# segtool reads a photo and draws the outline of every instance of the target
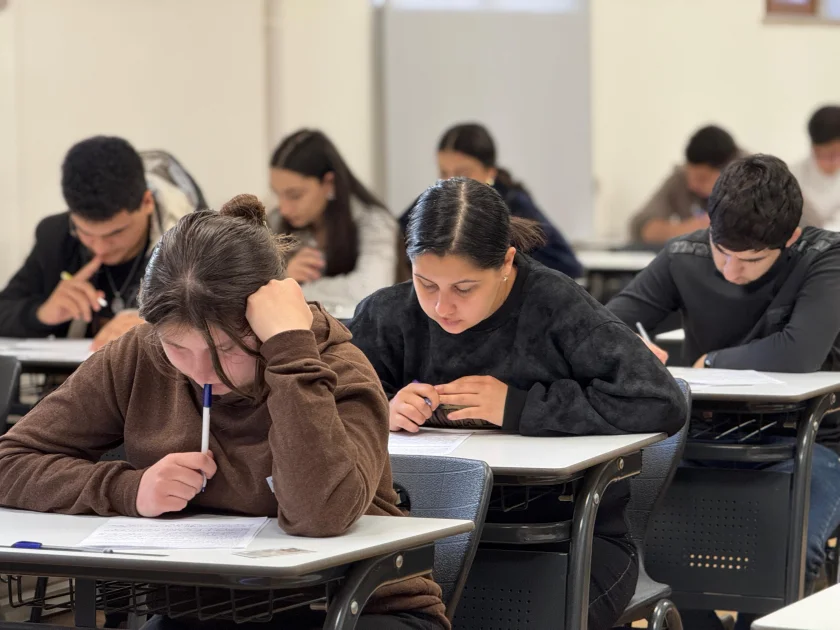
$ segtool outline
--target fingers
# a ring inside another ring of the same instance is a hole
[[[464,420],[480,418],[482,419],[487,415],[480,407],[468,407],[466,408],[454,411],[447,414],[447,419],[455,421],[460,420]]]
[[[437,393],[441,395],[466,394],[480,394],[486,384],[484,377],[464,377],[447,384],[434,386]]]
[[[80,269],[74,276],[74,280],[78,280],[84,282],[90,280],[102,264],[102,259],[95,257]]]
[[[440,396],[440,404],[462,406],[474,406],[479,402],[476,394],[444,394]]]
[[[436,388],[431,385],[423,383],[411,383],[403,389],[421,398],[428,398],[431,403],[431,410],[436,409],[440,402],[439,394]]]
[[[92,318],[92,313],[91,306],[86,296],[74,287],[69,285],[69,280],[68,284],[57,291],[54,297],[57,305],[59,305],[69,313],[73,319],[78,319],[90,322]],[[99,308],[97,303],[97,310]]]
[[[394,411],[410,420],[417,425],[421,425],[425,423],[428,418],[431,417],[432,411],[430,407],[420,398],[413,401],[399,401],[394,407]],[[419,399],[419,404],[415,401]]]
[[[324,269],[326,263],[325,262],[323,254],[318,250],[313,248],[304,247],[294,256],[303,264],[313,267],[318,270]]]
[[[167,456],[170,462],[197,472],[196,474],[203,472],[209,480],[216,474],[217,468],[214,458],[205,453],[195,452],[189,452],[185,453],[174,453]]]
[[[391,431],[397,431],[404,430],[413,433],[419,432],[419,426],[404,416],[397,413],[392,412],[389,421],[389,427]]]

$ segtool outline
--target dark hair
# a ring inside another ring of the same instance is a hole
[[[131,213],[140,209],[147,186],[142,159],[131,145],[126,140],[116,137],[96,136],[77,143],[68,151],[62,166],[62,193],[70,211],[90,221],[106,221],[125,209]]]
[[[496,147],[493,139],[486,127],[477,123],[462,123],[454,126],[445,131],[438,144],[438,152],[453,151],[469,156],[479,161],[487,168],[495,168],[497,172],[496,180],[504,187],[511,190],[520,190],[525,191],[524,185],[520,182],[514,180],[510,172],[497,164]]]
[[[259,352],[245,345],[243,338],[254,334],[245,318],[248,297],[273,279],[283,279],[286,255],[290,248],[290,238],[273,235],[265,221],[265,208],[255,195],[238,195],[226,203],[218,213],[210,210],[195,211],[182,217],[175,226],[164,234],[153,252],[142,281],[138,300],[141,317],[156,328],[172,325],[200,330],[208,345],[216,373],[226,386],[255,402],[264,394],[264,380],[262,376],[265,364]],[[248,393],[235,387],[224,372],[210,331],[211,325],[223,331],[241,348],[258,359],[253,390]]]
[[[802,216],[803,198],[799,185],[783,161],[770,155],[758,154],[737,160],[725,168],[716,182],[708,202],[711,235],[714,243],[733,251],[773,249],[783,249],[799,224]]]
[[[413,261],[419,255],[430,253],[440,256],[450,254],[468,257],[481,269],[495,269],[501,267],[509,247],[513,246],[524,253],[544,244],[544,237],[541,226],[536,222],[512,216],[503,199],[492,187],[465,177],[457,177],[447,180],[442,180],[427,189],[416,202],[411,212],[406,231],[406,248],[408,257]]]
[[[271,168],[291,170],[306,177],[312,177],[322,180],[327,173],[334,173],[335,198],[328,202],[324,215],[326,234],[326,276],[342,275],[354,270],[358,255],[358,239],[357,228],[351,214],[351,196],[355,196],[367,206],[377,206],[384,209],[385,205],[357,179],[327,136],[318,130],[302,129],[286,137],[273,153],[270,163]],[[297,231],[283,219],[281,226],[281,233],[293,234]]]
[[[717,169],[721,169],[737,157],[738,149],[734,140],[728,132],[718,126],[707,126],[697,130],[690,139],[685,151],[685,156],[688,163],[694,165],[705,165]]]
[[[812,144],[817,145],[826,144],[840,139],[840,106],[824,106],[819,109],[813,114],[808,123],[808,131]]]

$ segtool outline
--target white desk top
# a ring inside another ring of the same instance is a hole
[[[773,403],[793,403],[805,401],[830,392],[840,392],[840,372],[822,372],[799,374],[764,372],[766,375],[783,382],[780,384],[771,384],[740,386],[732,385],[720,385],[692,388],[692,399],[697,400],[712,400]],[[692,373],[703,373],[700,369],[677,367],[670,367],[669,370],[675,378],[682,378],[690,383]]]
[[[840,585],[836,585],[817,593],[757,620],[752,625],[752,630],[836,630],[840,625]]]
[[[685,333],[684,329],[679,329],[656,335],[655,340],[657,342],[683,342],[685,339]]]
[[[76,367],[87,359],[91,355],[90,347],[92,339],[26,339],[0,338],[0,355],[9,355],[17,357],[22,364],[44,364]]]
[[[273,518],[249,546],[248,550],[294,547],[314,552],[255,559],[233,555],[234,550],[214,549],[172,550],[148,550],[155,553],[166,553],[166,557],[139,556],[78,552],[0,548],[0,574],[6,562],[50,563],[59,566],[89,567],[134,570],[167,571],[189,571],[199,573],[247,574],[253,576],[298,576],[360,560],[429,543],[442,538],[470,531],[474,528],[474,522],[466,520],[375,516],[364,516],[343,535],[330,538],[307,538],[290,536],[282,532]],[[0,508],[0,545],[10,545],[22,539],[55,546],[76,546],[107,519],[101,517],[48,514]]]
[[[476,431],[447,456],[485,461],[495,474],[540,476],[545,475],[567,476],[587,469],[616,457],[633,453],[649,445],[665,439],[665,434],[657,433],[603,436],[548,437],[530,437],[487,430]],[[424,435],[437,433],[438,429],[423,429],[417,435],[420,441]]]
[[[580,251],[575,254],[585,269],[590,272],[638,272],[648,266],[656,257],[655,253],[640,251],[603,251],[592,250],[588,251]]]

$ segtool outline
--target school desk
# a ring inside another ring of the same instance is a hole
[[[551,538],[570,541],[566,574],[565,601],[561,573],[558,579],[547,584],[518,583],[511,586],[520,589],[535,588],[525,599],[534,596],[537,590],[544,589],[546,598],[553,595],[560,619],[540,620],[541,628],[559,627],[587,630],[589,583],[594,524],[600,498],[611,483],[638,474],[641,469],[641,449],[664,439],[666,434],[658,433],[607,436],[552,437],[532,437],[483,430],[471,432],[469,437],[446,456],[483,460],[491,467],[497,488],[526,488],[525,492],[537,493],[550,486],[566,486],[574,495],[575,506],[573,522],[544,524],[539,526],[494,526],[492,510],[488,515],[481,544],[504,544],[516,554],[519,550],[527,551],[527,546],[544,542],[552,542]],[[459,610],[468,612],[471,606],[487,607],[494,598],[494,593],[481,593],[479,602],[471,602],[470,579],[459,605]],[[480,547],[470,578],[481,572],[482,552]],[[546,554],[533,560],[539,563],[556,561],[555,554]],[[423,435],[433,436],[446,430],[429,429],[420,432],[420,441]],[[516,606],[526,608],[528,604],[523,601]],[[505,542],[498,543],[500,534]],[[496,605],[505,608],[497,599]]]
[[[0,574],[75,578],[75,624],[81,627],[95,627],[96,606],[116,582],[135,585],[123,591],[111,590],[112,597],[124,599],[142,592],[140,585],[174,585],[271,593],[273,608],[291,603],[297,592],[312,601],[320,600],[329,592],[330,603],[325,629],[349,628],[371,593],[389,581],[427,574],[434,564],[434,541],[473,530],[474,522],[465,520],[363,516],[344,535],[328,538],[305,538],[285,535],[273,519],[258,535],[247,549],[299,548],[308,552],[255,559],[241,557],[226,549],[166,550],[146,550],[167,555],[161,558],[97,553],[0,548]],[[75,546],[106,521],[103,517],[50,514],[0,509],[0,545],[9,545],[20,540],[32,540],[55,546]],[[227,603],[227,614],[239,612],[240,618],[260,615],[268,606],[238,598]],[[189,603],[206,615],[219,611],[218,604],[200,603],[199,588],[194,588],[196,595]]]
[[[836,630],[840,625],[840,583],[817,593],[755,621],[752,625],[752,630]]]
[[[585,277],[585,284],[592,296],[602,303],[605,303],[622,289],[639,272],[648,266],[654,259],[656,254],[646,251],[635,251],[586,250],[575,253],[584,268]]]
[[[24,372],[71,372],[90,356],[91,339],[28,339],[0,338],[0,355],[9,355],[17,357],[20,362]]]
[[[693,408],[688,442],[684,456],[689,464],[680,467],[653,524],[646,550],[646,567],[652,578],[673,586],[673,600],[680,609],[720,609],[765,614],[801,599],[803,591],[812,458],[817,431],[825,413],[835,407],[840,386],[840,373],[821,372],[809,374],[764,373],[781,383],[754,385],[723,384],[692,387]],[[670,368],[672,374],[691,383],[702,378],[704,371],[690,368]],[[790,460],[792,473],[765,470],[770,464]],[[796,436],[783,444],[772,435],[781,429]]]

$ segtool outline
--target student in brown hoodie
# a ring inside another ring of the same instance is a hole
[[[246,515],[276,515],[281,528],[292,535],[339,536],[363,514],[399,516],[388,457],[388,403],[376,373],[362,353],[350,343],[350,333],[316,305],[308,305],[297,282],[283,278],[287,243],[265,226],[265,210],[255,196],[239,195],[217,212],[202,211],[186,215],[163,237],[148,266],[141,288],[140,313],[146,322],[98,352],[0,440],[0,506],[75,514],[153,516],[189,509],[224,510]],[[448,630],[439,588],[431,579],[415,578],[384,587],[374,595],[356,627],[361,629]],[[202,385],[212,384],[214,395],[209,454],[200,453]],[[325,613],[306,609],[278,617],[284,627],[321,627]],[[98,462],[100,455],[123,441],[128,461]],[[178,627],[178,621],[155,617],[155,626]],[[202,494],[202,472],[209,479]],[[273,477],[273,491],[265,480]]]

